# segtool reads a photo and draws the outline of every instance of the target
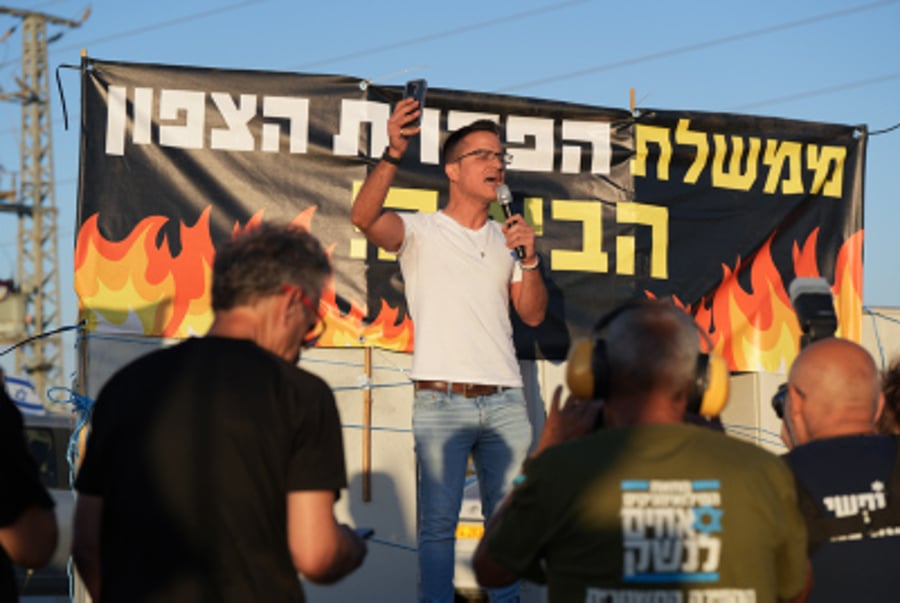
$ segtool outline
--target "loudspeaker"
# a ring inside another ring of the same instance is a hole
[[[595,326],[592,337],[575,341],[570,348],[567,360],[566,381],[573,396],[584,399],[604,399],[608,396],[609,372],[606,353],[607,342],[602,336],[603,331],[614,319],[626,312],[650,303],[649,300],[627,302],[602,317]],[[688,412],[708,417],[718,416],[726,405],[729,394],[729,372],[725,359],[719,355],[712,352],[713,346],[708,334],[692,321],[707,343],[710,353],[702,353],[698,355],[693,388],[688,397]]]

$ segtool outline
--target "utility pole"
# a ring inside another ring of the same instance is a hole
[[[78,22],[53,16],[44,13],[0,6],[0,12],[20,19],[22,23],[22,75],[17,80],[20,90],[14,93],[0,93],[0,100],[16,100],[22,104],[19,185],[18,196],[14,203],[0,203],[0,210],[18,214],[18,285],[25,300],[25,338],[37,337],[16,350],[15,367],[17,373],[29,375],[42,399],[50,386],[62,385],[63,372],[60,334],[36,337],[60,327],[60,297],[57,216],[55,197],[49,87],[48,82],[50,74],[47,63],[47,23],[68,27],[79,27],[89,15],[89,9]]]

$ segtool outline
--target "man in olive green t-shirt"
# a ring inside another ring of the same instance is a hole
[[[489,524],[473,560],[479,583],[493,588],[520,577],[547,584],[550,602],[689,601],[761,602],[804,599],[808,588],[804,522],[798,510],[793,479],[783,460],[755,446],[702,427],[683,423],[688,401],[696,382],[699,353],[697,331],[689,316],[668,302],[648,301],[627,306],[608,322],[604,364],[608,393],[603,405],[606,429],[590,431],[600,404],[572,399],[560,410],[560,389],[555,393],[545,430],[516,487]]]

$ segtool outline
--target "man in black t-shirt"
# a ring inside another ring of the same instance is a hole
[[[2,370],[0,370],[0,601],[16,601],[18,596],[12,563],[28,568],[38,568],[49,562],[56,547],[58,529],[53,509],[54,502],[41,482],[38,469],[27,448],[24,436],[22,417],[7,393]]]
[[[884,403],[876,364],[867,351],[856,343],[844,339],[830,338],[818,341],[805,348],[793,363],[784,392],[773,400],[773,406],[783,419],[782,438],[791,451],[785,456],[797,478],[800,506],[808,527],[810,557],[813,567],[813,588],[809,600],[813,602],[896,601],[900,594],[900,576],[895,567],[900,551],[900,483],[897,442],[894,436],[876,435],[876,424]]]
[[[86,454],[76,482],[78,496],[73,547],[74,561],[94,601],[227,602],[305,600],[297,571],[313,582],[332,583],[359,567],[366,553],[366,545],[349,527],[337,523],[332,509],[340,489],[347,486],[339,417],[331,389],[320,379],[296,366],[302,346],[311,345],[323,326],[318,310],[322,288],[332,269],[319,241],[301,229],[263,225],[240,236],[218,249],[213,268],[212,297],[214,320],[208,334],[150,354],[121,369],[103,386],[94,408]]]

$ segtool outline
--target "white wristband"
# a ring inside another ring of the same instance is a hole
[[[527,265],[520,263],[521,270],[530,271],[536,270],[540,264],[540,256],[535,256],[535,260],[533,264]]]

